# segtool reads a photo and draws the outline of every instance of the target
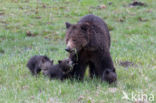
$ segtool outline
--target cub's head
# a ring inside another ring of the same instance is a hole
[[[105,81],[106,81],[111,84],[112,83],[117,81],[117,77],[115,69],[105,69],[103,73],[102,80]]]
[[[73,63],[71,60],[72,59],[63,59],[65,60],[60,60],[58,61],[59,65],[60,66],[62,71],[65,73],[67,73],[72,69]]]
[[[53,64],[53,60],[51,60],[46,56],[42,56],[41,61],[40,59],[39,65],[42,70],[46,70],[50,68]]]
[[[89,39],[89,34],[88,36],[89,29],[89,25],[88,23],[80,24],[71,24],[66,22],[66,30],[67,28],[66,33],[66,44],[67,46],[65,50],[68,52],[77,51],[77,52],[79,51],[86,46],[87,46]]]

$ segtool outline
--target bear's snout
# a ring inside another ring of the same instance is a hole
[[[72,51],[68,46],[65,50],[68,52],[71,52]]]

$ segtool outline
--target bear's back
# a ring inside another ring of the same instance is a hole
[[[100,28],[100,33],[101,31],[103,33],[103,37],[100,36],[100,37],[97,35],[96,35],[98,39],[98,42],[99,40],[101,45],[101,43],[102,42],[104,42],[103,40],[108,41],[107,42],[106,44],[106,42],[104,43],[102,43],[103,44],[107,45],[108,44],[108,48],[110,48],[110,43],[111,43],[109,31],[107,26],[105,22],[99,17],[92,14],[88,14],[90,15],[87,15],[81,18],[79,22],[78,20],[78,24],[88,23],[92,25],[97,26],[99,28]],[[99,32],[99,31],[95,30],[97,32]],[[101,39],[102,39],[103,39],[102,41]]]
[[[38,64],[42,57],[37,55],[34,55],[36,56],[31,57],[28,62],[27,65],[27,67],[31,68],[31,67],[34,68],[37,64],[38,66]],[[33,66],[34,67],[32,67],[32,66]]]
[[[87,15],[81,18],[79,22],[78,20],[78,24],[88,22],[97,26],[101,28],[103,28],[107,29],[106,23],[99,17],[92,14],[88,14],[90,15]]]

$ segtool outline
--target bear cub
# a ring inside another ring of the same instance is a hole
[[[36,55],[32,57],[31,57],[28,62],[27,65],[28,68],[32,74],[32,75],[36,75],[40,73],[42,69],[43,73],[45,71],[53,65],[53,60],[51,60],[46,56]]]
[[[105,69],[102,77],[102,81],[108,81],[109,85],[110,84],[117,81],[117,77],[115,69]]]
[[[58,64],[56,64],[47,69],[48,70],[44,72],[44,75],[48,76],[50,79],[58,79],[63,80],[64,79],[64,75],[65,77],[67,73],[71,71],[73,64],[71,60],[69,59],[63,59],[65,60],[60,60],[59,59]]]

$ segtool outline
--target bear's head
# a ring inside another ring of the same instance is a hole
[[[43,71],[49,69],[53,64],[53,60],[51,60],[46,56],[42,56],[42,57],[39,63],[39,66]]]
[[[88,36],[89,29],[89,25],[88,23],[78,24],[71,24],[66,22],[66,29],[67,27],[66,34],[66,42],[67,48],[65,50],[68,52],[76,51],[77,52],[81,50],[82,48],[86,47],[89,41],[89,34]]]
[[[61,70],[63,73],[67,73],[72,69],[73,63],[71,60],[72,59],[63,59],[65,60],[60,60],[58,61],[60,68],[61,66]]]
[[[105,81],[106,81],[111,84],[112,83],[117,81],[117,77],[115,69],[105,69],[103,73],[102,80]]]

